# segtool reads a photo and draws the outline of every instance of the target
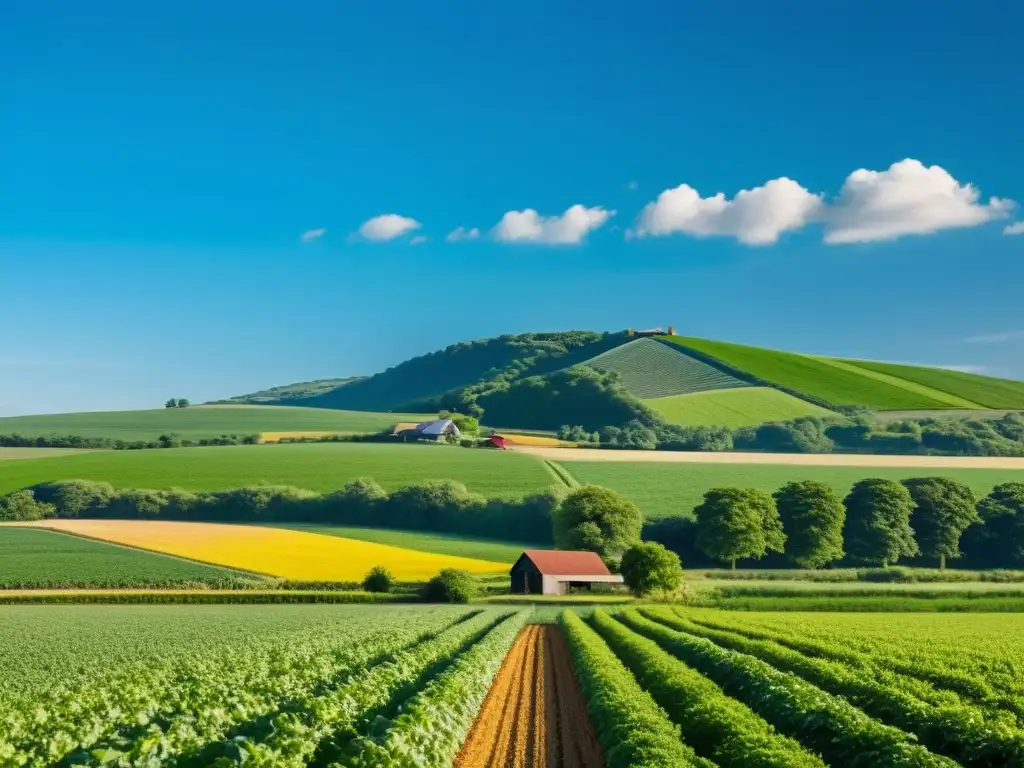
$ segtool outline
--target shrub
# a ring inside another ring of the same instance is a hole
[[[659,543],[653,542],[642,542],[633,546],[624,553],[620,566],[620,571],[626,584],[635,595],[644,596],[659,592],[670,593],[678,590],[682,582],[683,574],[679,557]]]
[[[12,493],[0,498],[0,520],[15,521],[28,521],[39,520],[50,517],[54,514],[54,505],[36,501],[34,492],[29,489]]]
[[[473,576],[465,570],[447,568],[441,570],[438,575],[429,580],[424,587],[421,594],[424,601],[429,602],[456,603],[467,603],[479,593],[479,587]]]
[[[392,574],[383,565],[377,565],[370,570],[365,577],[362,583],[364,591],[374,593],[387,593],[391,591],[394,581]]]

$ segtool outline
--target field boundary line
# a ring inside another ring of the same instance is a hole
[[[544,459],[545,466],[548,470],[556,479],[560,483],[571,489],[579,487],[580,483],[564,466],[550,459]],[[554,449],[558,451],[563,449]]]

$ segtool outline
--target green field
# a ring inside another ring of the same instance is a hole
[[[954,469],[833,467],[744,464],[632,463],[603,461],[599,462],[567,462],[560,462],[579,482],[606,486],[621,492],[639,505],[645,516],[652,519],[689,514],[700,503],[705,492],[714,487],[754,487],[772,492],[791,480],[817,480],[828,484],[845,495],[855,481],[868,477],[876,477],[900,480],[905,478],[938,475],[956,479],[969,485],[978,494],[988,493],[995,484],[1024,480],[1024,471],[1009,469]]]
[[[843,362],[863,369],[897,377],[926,386],[937,388],[991,409],[1024,409],[1024,382],[990,377],[956,371],[898,364],[848,360]]]
[[[744,426],[754,426],[771,421],[786,421],[805,416],[830,416],[832,412],[775,389],[767,387],[744,387],[737,389],[722,389],[675,396],[648,399],[643,402],[658,412],[670,423],[686,426],[716,425],[735,429]]]
[[[65,455],[71,455],[84,453],[82,449],[62,448],[18,448],[0,447],[0,461],[24,459],[50,458]]]
[[[171,557],[98,542],[50,531],[0,526],[0,589],[35,588],[60,588],[169,587],[200,583],[223,585],[243,579],[253,581],[252,577],[228,570]]]
[[[683,353],[679,348],[664,344],[649,338],[639,338],[588,360],[584,364],[598,370],[618,373],[625,388],[640,399],[657,398],[718,389],[745,387],[747,383]]]
[[[134,451],[100,451],[54,458],[0,462],[0,494],[44,482],[68,479],[107,481],[119,488],[181,488],[194,491],[226,489],[247,485],[290,485],[317,491],[336,490],[354,478],[371,477],[389,490],[426,480],[449,479],[464,483],[471,490],[490,497],[512,498],[549,487],[554,481],[542,463],[530,455],[438,445],[363,443],[317,443],[307,444],[204,447]]]
[[[419,551],[446,555],[475,558],[502,563],[514,563],[525,549],[536,549],[539,545],[527,543],[514,543],[452,534],[355,527],[317,525],[313,524],[276,524],[275,527],[282,527],[394,546]]]
[[[160,434],[173,433],[187,439],[210,438],[225,434],[246,434],[288,431],[330,431],[354,433],[371,433],[386,429],[400,421],[423,421],[436,416],[419,414],[362,412],[299,407],[244,405],[209,405],[184,408],[59,414],[0,418],[0,434],[18,433],[29,436],[56,434],[128,440],[155,440]]]
[[[814,358],[834,367],[859,376],[865,376],[876,381],[911,391],[934,400],[942,402],[952,409],[979,409],[983,407],[978,403],[941,390],[889,374],[855,365],[850,361],[820,357]]]
[[[735,344],[685,337],[663,337],[665,341],[703,353],[764,380],[819,399],[834,406],[845,405],[860,405],[879,410],[936,409],[948,407],[948,403],[905,387],[882,381],[836,366],[817,358],[786,352]]]

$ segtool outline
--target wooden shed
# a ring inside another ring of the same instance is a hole
[[[621,576],[612,574],[598,554],[593,552],[554,550],[525,550],[510,570],[512,594],[566,595],[573,588],[588,587],[595,583],[621,584],[623,580]]]

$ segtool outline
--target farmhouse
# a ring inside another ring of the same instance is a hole
[[[510,569],[511,593],[516,594],[530,594],[561,595],[568,594],[571,588],[588,587],[595,583],[605,583],[618,584],[624,582],[621,576],[612,574],[598,555],[593,552],[551,550],[526,550]]]
[[[461,433],[452,420],[446,419],[420,423],[399,423],[395,427],[391,435],[408,440],[430,440],[441,441],[450,435],[458,438]]]

